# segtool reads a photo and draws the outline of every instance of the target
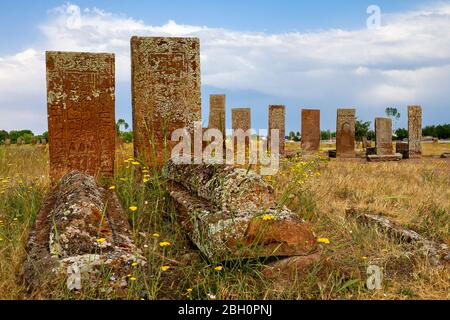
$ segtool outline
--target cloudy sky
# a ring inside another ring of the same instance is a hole
[[[300,107],[321,109],[322,128],[335,130],[336,107],[357,107],[357,117],[368,121],[383,115],[386,106],[396,106],[403,115],[398,126],[406,126],[406,108],[409,103],[423,105],[425,124],[450,123],[450,1],[383,0],[361,1],[296,1],[172,0],[168,1],[110,0],[64,2],[51,0],[46,1],[0,0],[0,129],[8,130],[30,128],[37,134],[47,130],[46,109],[45,67],[44,55],[46,50],[109,52],[116,53],[117,93],[117,116],[131,122],[130,67],[130,36],[195,36],[201,39],[203,119],[207,119],[210,93],[227,93],[227,109],[246,106],[252,108],[252,124],[255,129],[267,127],[267,109],[269,104],[285,104],[287,108],[287,130],[300,130]],[[381,25],[379,29],[367,28],[368,8],[373,3],[381,8]]]

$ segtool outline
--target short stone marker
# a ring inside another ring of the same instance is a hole
[[[232,124],[233,136],[234,150],[236,153],[238,141],[234,136],[235,131],[241,129],[245,133],[251,129],[251,108],[233,108],[232,111]],[[245,136],[245,150],[250,147],[250,136]]]
[[[401,154],[403,159],[408,159],[409,157],[409,146],[408,142],[398,141],[396,143],[396,153],[397,153]]]
[[[268,142],[269,148],[271,145],[271,130],[275,129],[279,130],[279,154],[284,156],[285,152],[285,105],[270,105],[269,108],[269,123],[268,127],[269,132],[268,133]]]
[[[422,154],[421,142],[422,138],[422,110],[421,106],[408,106],[408,131],[409,137],[408,141],[409,149],[409,158],[420,158]]]
[[[188,165],[178,164],[168,161],[169,192],[177,210],[178,216],[194,244],[211,260],[215,262],[240,258],[251,258],[277,256],[306,256],[316,251],[317,247],[316,239],[308,224],[285,207],[281,207],[277,204],[272,187],[263,180],[261,176],[253,172],[224,165]]]
[[[31,139],[31,143],[30,141],[31,145],[36,145],[37,143],[37,141],[35,137],[33,136]]]
[[[40,288],[41,284],[60,275],[64,276],[69,290],[81,290],[82,281],[98,281],[100,272],[105,272],[109,276],[108,281],[116,287],[127,287],[126,275],[132,272],[134,262],[141,266],[145,264],[145,260],[142,256],[142,252],[134,245],[132,233],[126,215],[121,206],[117,197],[113,191],[105,190],[97,185],[94,178],[84,173],[74,171],[64,176],[49,194],[38,214],[35,226],[31,232],[27,247],[27,258],[24,265],[24,272],[25,280],[33,287]]]
[[[131,37],[133,122],[135,156],[149,165],[161,165],[170,158],[172,148],[180,142],[171,142],[171,136],[174,130],[186,128],[193,138],[194,122],[201,121],[200,64],[200,44],[198,38]]]
[[[320,110],[308,109],[302,109],[301,114],[302,125],[301,130],[301,145],[303,150],[307,152],[318,152],[320,148]]]
[[[11,144],[11,139],[8,138],[4,140],[6,141],[4,142],[5,146],[10,146]]]
[[[16,142],[17,146],[22,146],[24,143],[24,139],[22,138],[18,138]]]
[[[50,174],[53,182],[55,182],[66,173],[76,170],[95,176],[99,175],[109,177],[113,176],[114,170],[115,144],[115,58],[113,54],[99,53],[47,52],[46,56],[47,76],[47,88],[49,147],[50,155]]]
[[[336,158],[353,158],[356,156],[355,145],[355,119],[356,109],[338,109],[337,112],[336,151]]]
[[[392,139],[392,120],[389,118],[376,118],[375,121],[376,148],[376,155],[368,155],[367,158],[368,160],[373,162],[378,161],[397,161],[402,159],[402,155],[397,153],[394,154],[393,150]]]

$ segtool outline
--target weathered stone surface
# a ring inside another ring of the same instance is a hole
[[[336,158],[353,158],[356,156],[355,147],[355,119],[356,109],[338,109],[337,112],[336,151]]]
[[[394,153],[396,154],[388,155],[379,155],[375,154],[367,155],[367,160],[371,162],[375,162],[392,161],[398,161],[402,160],[402,154],[398,153]]]
[[[392,120],[389,118],[375,118],[375,123],[376,145],[377,155],[393,155],[392,136]]]
[[[27,248],[28,254],[24,267],[25,280],[32,285],[39,285],[42,276],[63,275],[67,278],[68,289],[80,289],[80,278],[94,279],[101,269],[110,270],[110,282],[121,286],[126,276],[131,270],[133,261],[143,265],[145,261],[137,247],[133,244],[132,237],[126,216],[121,207],[115,194],[97,186],[94,178],[84,173],[74,171],[64,176],[55,188],[51,191],[38,215],[36,224],[30,235]]]
[[[171,136],[174,130],[186,128],[193,134],[194,122],[201,120],[200,47],[199,38],[186,38],[132,37],[131,42],[133,123],[135,156],[144,161],[149,165],[161,164],[170,157],[172,148],[179,142],[171,142]]]
[[[6,146],[10,146],[11,144],[11,139],[8,138],[7,140],[6,138],[4,143]]]
[[[258,175],[252,172],[223,165],[179,165],[168,161],[168,176],[171,180],[169,190],[183,224],[192,240],[207,257],[212,260],[225,260],[240,257],[252,257],[306,255],[316,250],[315,238],[308,225],[287,209],[278,207],[271,187]]]
[[[41,143],[42,145],[46,145],[47,143],[47,141],[44,137],[42,140],[41,138]]]
[[[37,141],[35,137],[33,136],[30,142],[32,146],[33,145],[36,145]]]
[[[265,266],[262,272],[265,277],[272,279],[276,279],[279,281],[295,281],[299,274],[304,274],[307,270],[320,261],[321,256],[318,252],[309,255],[303,256],[297,256],[291,257],[276,261]]]
[[[331,158],[336,158],[337,156],[337,154],[336,150],[328,150],[328,157]]]
[[[225,138],[226,122],[226,95],[215,94],[210,96],[210,105],[209,122],[208,129],[216,129],[220,130]]]
[[[306,109],[302,109],[301,116],[302,120],[301,135],[301,141],[302,149],[307,152],[318,152],[320,148],[320,110]]]
[[[62,52],[46,52],[47,78],[48,127],[50,144],[50,172],[53,182],[58,181],[61,176],[70,171],[77,170],[93,175],[112,176],[114,172],[115,136],[115,59],[113,54],[109,54]]]
[[[422,108],[419,106],[408,106],[408,122],[409,144],[409,158],[417,158],[421,157],[422,153],[421,143],[422,135]]]
[[[269,123],[268,130],[269,130],[268,134],[269,140],[268,138],[269,147],[271,144],[271,139],[270,141],[271,133],[271,129],[279,129],[279,154],[284,156],[285,152],[285,105],[270,105],[269,108]]]
[[[397,141],[396,144],[396,153],[397,153],[401,154],[403,159],[408,159],[409,157],[409,144],[406,142]]]
[[[249,108],[235,108],[233,109],[232,110],[232,129],[234,133],[237,129],[241,129],[245,132],[244,133],[251,129],[251,109]],[[249,148],[250,144],[250,137],[246,137],[245,140],[245,148]],[[236,152],[237,146],[237,140],[238,139],[234,138],[234,149]]]
[[[450,158],[450,152],[445,152],[441,154],[441,158]]]

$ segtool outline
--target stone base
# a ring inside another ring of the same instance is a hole
[[[367,156],[367,160],[370,162],[375,162],[394,161],[398,161],[402,160],[402,154],[396,153],[397,154],[389,155],[369,155]]]
[[[372,155],[376,155],[376,148],[374,147],[370,147],[366,148],[366,154],[367,156]]]

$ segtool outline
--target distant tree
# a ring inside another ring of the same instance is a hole
[[[392,119],[394,128],[396,127],[396,124],[399,119],[400,119],[401,115],[398,111],[396,107],[387,107],[385,110],[386,115]]]
[[[325,131],[321,131],[321,140],[330,140],[337,135],[335,134],[337,133],[333,132],[329,131],[331,130],[327,130]]]
[[[370,140],[374,141],[376,138],[375,131],[371,130],[370,129],[367,133],[367,139]]]
[[[5,140],[9,138],[9,136],[8,132],[4,130],[0,130],[0,144],[1,144],[5,142]]]
[[[123,132],[122,134],[122,138],[125,143],[131,143],[133,140],[133,132],[127,131],[129,132]]]
[[[396,138],[399,140],[402,140],[408,138],[408,130],[403,128],[400,128],[395,131]]]
[[[369,128],[371,124],[371,122],[369,121],[365,122],[356,118],[355,127],[355,137],[357,141],[362,141],[362,138],[365,137],[370,138],[368,137],[369,133]]]
[[[444,124],[442,125],[436,125],[438,126],[432,125],[426,126],[422,131],[423,136],[431,136],[435,138],[442,139],[449,139],[450,137],[450,124]]]
[[[33,137],[33,134],[27,133],[26,133],[21,136],[22,140],[23,138],[24,144],[30,144]]]
[[[121,132],[121,127],[123,126],[125,130],[128,130],[129,126],[129,124],[123,119],[119,119],[116,124],[116,132],[119,137]]]
[[[48,131],[44,132],[41,136],[41,140],[43,138],[47,140],[45,141],[49,141],[48,136]]]
[[[295,133],[296,132],[291,131],[288,136],[288,138],[290,141],[294,141],[296,142],[300,141],[300,134],[299,132]]]

